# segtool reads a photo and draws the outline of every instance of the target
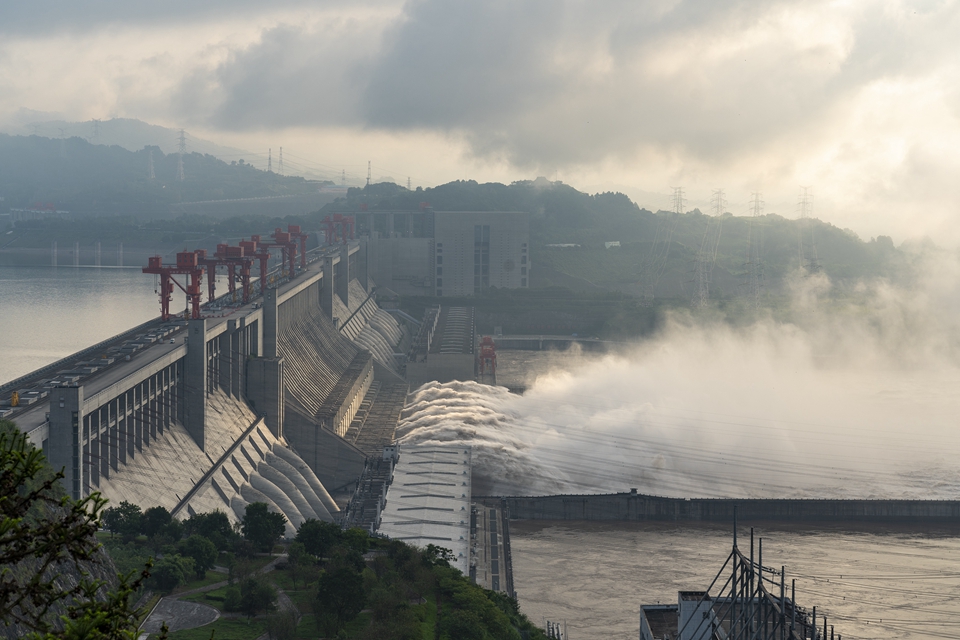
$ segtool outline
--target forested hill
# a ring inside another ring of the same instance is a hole
[[[639,296],[643,287],[641,282],[653,268],[661,269],[656,295],[680,298],[693,294],[697,257],[706,235],[717,256],[710,275],[710,297],[729,297],[744,293],[750,269],[748,251],[751,236],[759,245],[763,287],[770,292],[781,291],[785,276],[799,271],[802,253],[806,274],[820,269],[839,285],[862,278],[883,277],[896,280],[907,276],[912,258],[895,247],[889,236],[863,241],[853,232],[816,219],[802,221],[769,214],[754,220],[726,213],[719,219],[696,210],[677,215],[643,209],[622,193],[585,194],[563,183],[537,179],[506,184],[458,181],[423,190],[410,191],[391,183],[377,184],[361,189],[350,189],[346,197],[330,204],[321,212],[359,210],[362,204],[370,210],[418,209],[424,201],[438,211],[500,210],[525,211],[532,213],[532,283],[538,286],[561,285],[573,288],[614,289]],[[572,249],[548,248],[547,244],[575,244],[581,247]],[[605,242],[620,241],[620,248],[605,249]],[[652,265],[654,253],[662,257],[661,264]]]
[[[173,204],[201,201],[311,194],[316,193],[319,185],[299,177],[281,176],[276,173],[259,170],[242,161],[227,163],[212,156],[195,153],[184,154],[183,160],[185,180],[177,180],[178,154],[165,155],[158,147],[147,147],[135,152],[116,146],[95,145],[81,138],[54,139],[37,136],[13,136],[0,134],[0,196],[2,209],[28,207],[35,203],[48,203],[76,214],[113,215],[133,215],[146,219],[168,215]],[[150,154],[153,158],[154,178],[149,177]]]

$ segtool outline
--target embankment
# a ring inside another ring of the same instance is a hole
[[[534,497],[504,497],[503,503],[511,519],[591,521],[642,521],[733,522],[735,509],[739,521],[788,522],[834,522],[852,523],[856,522],[918,524],[960,524],[960,500],[897,500],[893,499],[865,500],[805,499],[684,499],[650,496],[631,492],[599,495],[561,495]]]

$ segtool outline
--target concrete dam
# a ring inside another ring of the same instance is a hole
[[[306,517],[334,521],[340,511],[334,496],[350,496],[369,456],[378,455],[391,443],[407,392],[407,382],[398,374],[394,352],[405,350],[406,331],[377,305],[366,269],[366,243],[356,241],[315,251],[307,266],[241,307],[205,309],[205,317],[193,320],[153,321],[1,387],[0,397],[18,391],[21,406],[5,411],[58,468],[65,468],[65,486],[75,499],[98,490],[115,505],[124,499],[145,508],[160,505],[179,517],[220,509],[236,520],[242,517],[247,503],[266,502],[287,517],[289,535]]]
[[[824,523],[870,523],[960,526],[960,500],[852,499],[787,499],[673,498],[640,494],[633,490],[627,493],[519,497],[515,496],[499,498],[511,519],[545,520],[733,523],[736,517],[742,522]]]

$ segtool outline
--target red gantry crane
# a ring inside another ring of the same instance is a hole
[[[185,292],[189,301],[192,319],[200,319],[201,285],[204,269],[199,262],[198,253],[185,251],[177,253],[177,265],[162,265],[162,256],[158,255],[148,258],[148,266],[143,268],[142,272],[158,275],[160,279],[159,295],[160,299],[162,321],[168,321],[171,317],[170,306],[173,290],[175,285]],[[184,286],[174,279],[173,275],[187,275],[190,281]]]
[[[249,301],[250,293],[250,270],[254,257],[245,255],[244,246],[232,247],[227,244],[218,244],[213,257],[208,258],[204,249],[195,250],[198,256],[198,263],[206,268],[208,283],[208,294],[210,303],[215,299],[215,279],[218,266],[226,266],[228,271],[228,290],[232,295],[236,291],[237,270],[239,266],[243,292],[242,300],[245,305]]]
[[[483,336],[480,343],[479,360],[479,367],[481,378],[483,375],[488,362],[494,378],[494,383],[496,383],[496,344],[491,336]]]
[[[355,225],[353,216],[347,216],[337,213],[332,216],[328,215],[321,223],[324,229],[326,245],[345,243],[354,239],[355,231]]]

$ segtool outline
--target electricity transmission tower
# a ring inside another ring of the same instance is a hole
[[[748,227],[748,251],[747,260],[748,290],[747,294],[755,310],[759,310],[761,301],[763,281],[763,276],[761,252],[762,246],[762,231],[760,225],[760,218],[762,214],[763,203],[760,192],[753,192],[752,213]]]
[[[799,270],[802,275],[811,275],[821,270],[817,252],[814,226],[811,219],[813,208],[813,196],[810,187],[801,187],[798,205],[799,211],[798,243],[799,261]],[[807,228],[810,232],[808,246],[804,247],[804,232]]]
[[[267,170],[268,174],[273,172],[272,165],[272,148],[268,148],[268,163]]]
[[[92,139],[93,144],[100,144],[100,129],[101,119],[93,119],[92,122],[94,131],[93,134],[93,141]]]
[[[341,180],[341,186],[346,186],[346,184],[345,169],[342,169]]]
[[[178,140],[179,144],[178,149],[178,156],[177,179],[182,182],[185,178],[183,163],[183,157],[186,151],[186,141],[184,129],[181,129]]]
[[[151,148],[148,154],[148,180],[155,180],[155,174],[153,153]]]
[[[694,295],[694,302],[696,306],[702,308],[709,302],[710,285],[718,251],[719,242],[722,230],[723,216],[726,204],[723,189],[713,191],[714,207],[714,217],[707,220],[697,257],[696,272],[696,282],[697,286]]]
[[[826,616],[817,617],[817,607],[812,607],[812,612],[796,603],[796,579],[787,584],[785,566],[773,567],[764,564],[762,539],[755,546],[754,531],[750,530],[749,550],[739,548],[735,526],[733,547],[724,564],[708,588],[701,592],[687,592],[693,597],[681,605],[685,609],[694,611],[697,615],[689,615],[679,621],[677,638],[725,638],[729,640],[826,640],[834,637],[832,626],[828,627]]]
[[[366,181],[366,185],[369,186],[371,181],[371,161],[368,161],[368,168]]]
[[[283,150],[282,145],[279,149],[279,159],[278,163],[279,167],[279,173],[282,177],[284,175],[283,156]]]
[[[673,194],[673,211],[669,216],[659,217],[652,245],[641,268],[639,284],[641,293],[641,304],[646,305],[652,304],[657,286],[666,266],[672,241],[672,237],[684,208],[684,193],[682,187],[675,187]]]

